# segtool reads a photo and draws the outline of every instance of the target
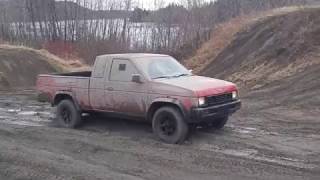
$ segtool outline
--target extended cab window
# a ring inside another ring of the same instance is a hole
[[[117,59],[113,60],[110,77],[111,82],[112,81],[116,81],[131,82],[133,73],[134,74],[137,74],[138,72],[134,66],[129,60],[124,60]]]
[[[94,67],[93,76],[95,78],[103,78],[104,76],[104,74],[106,67],[107,62],[104,59],[100,58],[98,59],[97,59]]]

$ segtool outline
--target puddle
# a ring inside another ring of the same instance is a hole
[[[37,109],[37,108],[41,108],[41,106],[31,105],[26,107],[28,108]]]
[[[52,117],[55,115],[53,113],[49,112],[37,112],[37,115],[42,116]]]
[[[262,130],[256,128],[250,127],[241,127],[233,126],[229,126],[232,130],[233,131],[234,131],[241,134],[248,135],[270,135],[275,136],[280,134],[276,132],[273,132]]]
[[[52,120],[53,115],[52,114],[52,113],[44,111],[45,112],[40,112],[29,110],[22,111],[22,109],[6,109],[2,108],[0,111],[1,113],[1,110],[4,110],[0,116],[0,123],[7,124],[17,125],[24,126],[31,126],[35,127],[40,126],[45,126],[49,124]]]
[[[21,112],[21,109],[8,109],[7,112],[12,113],[16,113]]]
[[[229,155],[239,156],[242,157],[246,157],[257,154],[258,152],[257,150],[251,149],[240,150],[226,149],[225,151],[224,149],[222,153]]]
[[[38,122],[49,123],[53,121],[49,118],[45,119],[43,119],[39,117],[36,117],[34,118],[30,121],[34,122]]]
[[[250,127],[232,127],[233,130],[239,133],[244,134],[253,134],[259,132],[258,129]]]
[[[22,112],[18,112],[18,115],[33,116],[35,116],[39,114],[38,112],[32,111],[20,111]]]
[[[257,129],[256,128],[248,127],[243,128],[249,131],[257,131]]]
[[[1,120],[0,123],[15,125],[27,126],[31,126],[36,127],[45,126],[41,124],[28,121],[26,121],[20,120],[22,121],[18,120],[20,121],[10,120],[6,119],[8,120]]]
[[[253,132],[246,130],[239,130],[237,131],[243,134],[251,134]]]

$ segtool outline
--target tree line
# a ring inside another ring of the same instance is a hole
[[[98,0],[94,1],[88,0],[59,1],[49,0],[11,0],[9,1],[0,1],[0,40],[16,44],[21,44],[34,47],[51,46],[55,44],[74,47],[80,57],[91,63],[95,55],[104,53],[135,52],[151,52],[175,54],[179,56],[190,53],[194,49],[198,48],[202,42],[210,38],[210,32],[213,27],[218,24],[240,15],[275,8],[293,5],[304,5],[307,0],[217,0],[213,2],[205,2],[202,0],[182,0],[177,4],[171,4],[164,6],[164,0],[157,0],[150,2],[156,10],[147,10],[137,7],[136,1],[132,0]]]

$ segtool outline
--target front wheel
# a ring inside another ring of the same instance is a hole
[[[66,99],[67,100],[63,100],[58,104],[57,109],[57,120],[60,126],[67,128],[75,128],[80,125],[81,121],[81,115],[79,111],[76,108],[73,102],[73,101]]]
[[[189,130],[188,126],[183,117],[181,113],[177,108],[171,107],[163,107],[156,111],[156,112],[153,117],[152,125],[153,127],[153,132],[163,141],[170,144],[180,144],[184,142],[188,134],[188,130]]]

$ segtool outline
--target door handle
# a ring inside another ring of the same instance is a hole
[[[111,87],[108,87],[107,89],[108,91],[112,91],[115,90]]]

